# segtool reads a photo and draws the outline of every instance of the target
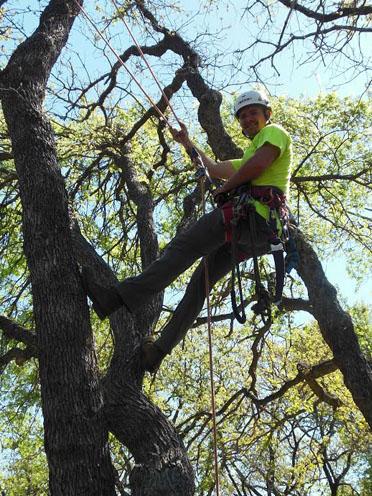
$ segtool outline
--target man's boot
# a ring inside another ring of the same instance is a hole
[[[103,320],[118,309],[125,304],[121,298],[119,293],[114,286],[104,287],[96,283],[94,279],[93,274],[90,269],[83,267],[82,272],[82,280],[83,286],[90,300],[92,301],[94,310],[100,319]]]
[[[144,369],[149,372],[152,373],[156,372],[160,366],[160,365],[166,354],[155,342],[154,338],[152,336],[148,336],[143,340],[142,345],[142,364]]]

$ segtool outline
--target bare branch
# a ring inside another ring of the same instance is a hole
[[[372,165],[368,164],[368,168],[363,169],[357,173],[353,174],[344,175],[340,174],[326,174],[318,176],[300,176],[292,177],[291,182],[296,184],[304,182],[316,182],[333,180],[337,180],[354,181],[359,178],[364,174],[369,172]]]
[[[139,129],[152,117],[158,118],[158,114],[152,106],[145,112],[141,118],[137,121],[129,132],[125,135],[121,141],[121,146],[130,141]],[[172,82],[168,86],[164,88],[164,91],[167,96],[168,100],[170,100],[173,94],[177,92],[181,87],[186,78],[186,70],[180,69],[176,74]],[[159,109],[164,113],[167,107],[167,104],[163,96],[156,104]]]
[[[35,332],[25,328],[4,316],[0,316],[0,327],[7,338],[15,340],[21,342],[25,344],[31,348],[37,348],[37,338]]]
[[[29,347],[22,349],[17,347],[11,349],[7,352],[4,355],[0,356],[0,375],[2,374],[6,367],[10,362],[14,360],[16,364],[20,366],[24,364],[28,360],[31,358],[37,358],[37,353],[36,355],[35,350]]]
[[[296,377],[290,380],[283,384],[279,390],[261,399],[256,400],[259,405],[266,405],[272,401],[284,395],[289,389],[305,380],[314,380],[329,374],[333,372],[338,368],[334,360],[329,360],[320,363],[311,367],[300,364],[299,363],[298,368],[299,372]]]
[[[310,301],[299,298],[293,298],[283,297],[282,300],[281,306],[287,311],[305,311],[311,314],[313,313],[313,309]]]
[[[339,6],[336,11],[328,14],[318,12],[310,9],[301,5],[297,1],[289,0],[279,0],[280,3],[291,9],[297,10],[303,14],[307,17],[314,19],[323,23],[331,22],[345,17],[360,16],[369,16],[372,12],[372,6],[365,5],[358,7],[345,7]],[[319,4],[319,9],[324,5],[321,1]]]

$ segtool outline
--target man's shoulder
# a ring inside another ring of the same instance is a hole
[[[279,124],[273,123],[271,123],[267,125],[260,131],[259,135],[261,132],[263,135],[268,134],[274,133],[283,134],[290,139],[290,136],[288,132],[284,127]]]

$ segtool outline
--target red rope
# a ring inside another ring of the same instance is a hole
[[[169,100],[160,83],[158,79],[141,48],[128,24],[123,16],[119,12],[119,7],[115,0],[111,0],[113,4],[117,11],[119,17],[122,21],[136,46],[140,55],[144,61],[148,68],[162,94],[165,101],[168,106],[172,112],[177,122],[180,124],[180,121],[177,116]]]
[[[103,35],[92,20],[83,7],[79,4],[77,0],[74,0],[75,4],[77,5],[84,16],[103,41],[115,56],[119,62],[125,69],[143,93],[150,103],[167,125],[171,127],[170,123],[164,114],[146,91],[133,73],[126,65],[123,61],[120,56]]]
[[[213,435],[214,467],[216,491],[216,496],[220,496],[218,458],[217,445],[217,433],[216,416],[215,397],[214,378],[213,355],[210,297],[209,295],[210,291],[207,258],[204,256],[205,289],[207,305],[207,311],[209,355],[210,384],[211,390],[212,427]],[[138,86],[162,119],[171,127],[168,120],[153,100],[147,93],[136,77],[125,64],[119,55],[103,35],[77,0],[74,0],[77,5],[85,17],[107,46],[117,58],[119,62],[125,69]],[[137,42],[129,27],[123,17],[119,15],[127,28],[141,56],[145,62],[162,93],[165,100],[179,124],[180,122],[175,112],[145,56],[141,48]],[[200,180],[202,198],[203,214],[205,214],[205,191],[204,178]],[[115,0],[112,0],[112,2],[118,10]]]

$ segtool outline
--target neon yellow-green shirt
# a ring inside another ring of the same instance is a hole
[[[266,143],[270,143],[280,149],[280,155],[273,162],[269,167],[265,169],[261,175],[255,179],[251,180],[251,185],[262,186],[274,186],[280,189],[288,198],[292,155],[291,139],[286,130],[279,125],[275,124],[268,124],[254,137],[249,146],[245,151],[242,158],[231,160],[233,168],[237,170],[249,160],[255,153],[258,149]],[[269,217],[269,210],[267,206],[255,201],[256,211],[266,219]]]

